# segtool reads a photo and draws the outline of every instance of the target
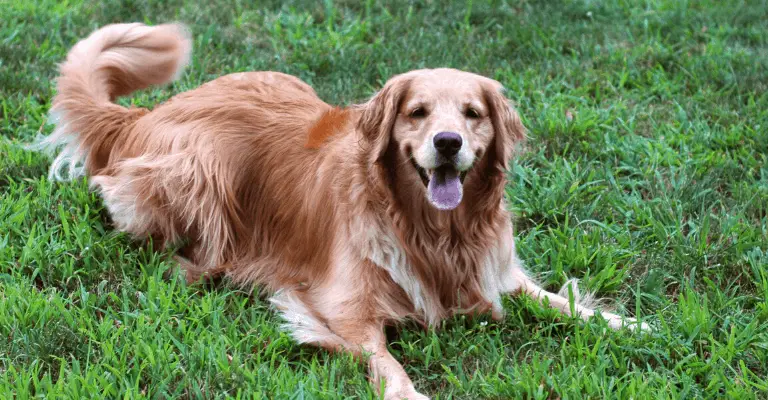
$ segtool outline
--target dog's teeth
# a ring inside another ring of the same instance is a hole
[[[427,169],[426,172],[428,177],[431,179],[433,175],[434,171],[435,170],[429,169]]]

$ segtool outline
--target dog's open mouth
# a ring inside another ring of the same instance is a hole
[[[455,208],[460,204],[463,193],[463,182],[468,171],[458,171],[454,165],[450,164],[444,164],[434,169],[426,169],[420,166],[413,157],[411,159],[412,165],[414,166],[427,190],[427,195],[428,199],[432,205],[441,210],[450,210]]]

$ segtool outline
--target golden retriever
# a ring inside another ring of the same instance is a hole
[[[584,320],[596,313],[584,304],[570,304],[566,296],[545,291],[529,277],[516,255],[512,223],[504,197],[508,159],[526,133],[517,113],[502,94],[502,86],[492,79],[452,69],[417,70],[393,77],[367,102],[345,108],[332,107],[321,100],[310,86],[295,77],[273,71],[230,74],[178,95],[153,110],[123,107],[112,102],[115,98],[152,85],[166,83],[178,75],[188,60],[191,44],[185,29],[178,25],[115,24],[104,27],[75,45],[61,67],[52,111],[57,127],[41,144],[48,150],[61,149],[50,168],[52,177],[64,180],[85,172],[101,195],[117,229],[139,237],[150,236],[165,243],[189,242],[178,256],[190,282],[209,274],[224,274],[236,283],[265,287],[295,340],[361,356],[368,360],[372,382],[383,385],[386,399],[422,399],[404,370],[387,350],[383,325],[410,318],[432,326],[452,314],[491,311],[493,318],[502,318],[501,295],[524,293],[570,315],[572,310]],[[634,320],[602,312],[609,326],[616,329]]]

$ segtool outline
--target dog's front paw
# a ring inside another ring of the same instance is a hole
[[[412,388],[404,388],[399,390],[389,390],[385,392],[384,399],[387,400],[428,400],[430,398],[417,392]]]
[[[631,329],[639,329],[641,332],[648,333],[652,331],[652,328],[647,323],[638,321],[634,318],[628,317],[622,317],[618,315],[610,313],[604,312],[600,314],[607,322],[609,327],[617,330],[625,327]]]

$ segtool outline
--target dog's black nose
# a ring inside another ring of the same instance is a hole
[[[456,155],[459,151],[463,143],[463,141],[460,135],[454,132],[440,132],[435,136],[433,140],[435,148],[441,155],[450,157]]]

